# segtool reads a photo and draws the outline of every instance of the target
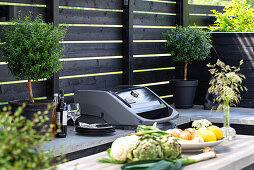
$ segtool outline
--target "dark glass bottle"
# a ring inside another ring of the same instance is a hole
[[[52,123],[53,127],[52,128],[52,132],[53,136],[55,136],[57,132],[56,131],[57,128],[56,125],[57,127],[56,122],[56,108],[59,102],[57,101],[59,101],[59,97],[58,93],[54,93],[54,99],[53,97],[54,106],[52,118]]]
[[[60,100],[57,106],[56,111],[56,122],[57,132],[56,137],[59,138],[65,138],[67,135],[67,113],[66,104],[64,102],[64,91],[62,90],[60,90],[60,95],[59,93]]]

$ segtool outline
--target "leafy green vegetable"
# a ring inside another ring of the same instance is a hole
[[[131,135],[140,135],[151,134],[156,136],[165,135],[169,135],[169,133],[165,131],[163,131],[156,127],[157,126],[157,122],[155,122],[152,126],[142,125],[138,125],[137,128],[137,132]]]
[[[123,170],[177,170],[181,168],[181,166],[187,161],[183,161],[188,158],[184,158],[182,159],[178,159],[170,161],[162,160],[145,160],[133,162],[127,163],[120,168]]]
[[[161,160],[143,160],[139,161],[131,162],[127,163],[120,168],[123,170],[132,170],[141,169],[145,169],[154,165],[160,161]]]

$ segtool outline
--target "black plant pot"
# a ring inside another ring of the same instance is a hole
[[[47,100],[35,100],[35,103],[30,103],[29,101],[25,100],[17,100],[13,101],[10,101],[9,103],[11,107],[12,111],[13,114],[17,109],[23,105],[23,103],[26,103],[26,107],[23,109],[22,116],[26,117],[26,119],[33,120],[34,116],[34,114],[38,112],[39,111],[44,112],[44,111],[48,109],[48,112],[47,115],[49,119],[50,120],[45,121],[43,125],[47,125],[48,129],[52,123],[53,108],[54,110],[53,103],[54,105],[53,101]],[[35,127],[36,130],[39,131],[41,130],[41,127]],[[51,106],[49,109],[48,108],[49,104]]]
[[[191,80],[173,79],[175,80],[171,80],[171,82],[173,86],[173,92],[174,104],[176,108],[181,109],[185,109],[192,108],[193,106],[194,97],[195,97],[196,88],[198,84],[198,80]]]

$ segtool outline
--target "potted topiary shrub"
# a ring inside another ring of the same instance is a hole
[[[243,59],[244,63],[240,72],[248,78],[242,83],[245,85],[252,84],[253,61],[254,57],[253,49],[254,43],[254,11],[253,6],[247,4],[246,0],[233,0],[224,7],[223,12],[219,12],[215,10],[211,10],[215,15],[216,20],[212,26],[209,27],[212,32],[212,38],[213,46],[217,53],[218,54],[212,55],[212,59],[211,63],[215,63],[217,59],[234,66],[237,66],[240,60]],[[248,107],[253,107],[254,97],[249,95],[248,93],[242,93],[242,98],[241,103],[237,106]],[[209,81],[208,77],[207,82]]]
[[[29,100],[12,101],[8,103],[12,106],[13,110],[15,110],[24,103],[26,103],[23,115],[30,119],[32,118],[34,113],[35,113],[39,110],[41,111],[45,110],[48,106],[48,104],[53,104],[53,101],[46,101],[40,100],[34,101],[31,82],[37,80],[50,78],[55,72],[59,71],[62,67],[62,62],[58,60],[63,57],[62,52],[65,48],[58,42],[63,40],[66,33],[66,28],[62,28],[64,26],[54,27],[53,24],[44,22],[40,15],[33,19],[31,12],[30,14],[23,19],[20,14],[15,22],[14,21],[12,26],[4,27],[2,32],[3,38],[1,39],[0,48],[3,51],[2,60],[3,61],[7,62],[10,73],[19,79],[28,79]],[[50,110],[49,113],[53,113]],[[51,118],[50,114],[48,118]]]
[[[175,79],[171,81],[173,88],[173,94],[175,107],[184,109],[186,108],[190,108],[193,106],[193,102],[195,95],[196,88],[198,84],[198,80],[188,80],[187,75],[188,65],[192,63],[192,61],[197,60],[205,60],[209,56],[212,45],[211,44],[210,33],[201,29],[196,27],[192,27],[188,26],[188,27],[177,26],[175,29],[171,29],[166,33],[164,35],[167,41],[164,47],[171,55],[173,61],[178,62],[184,62],[184,79]]]

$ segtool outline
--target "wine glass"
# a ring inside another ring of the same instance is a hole
[[[70,103],[68,106],[68,114],[73,121],[74,125],[74,132],[75,130],[75,122],[78,117],[80,117],[81,112],[80,111],[80,107],[79,103]]]

